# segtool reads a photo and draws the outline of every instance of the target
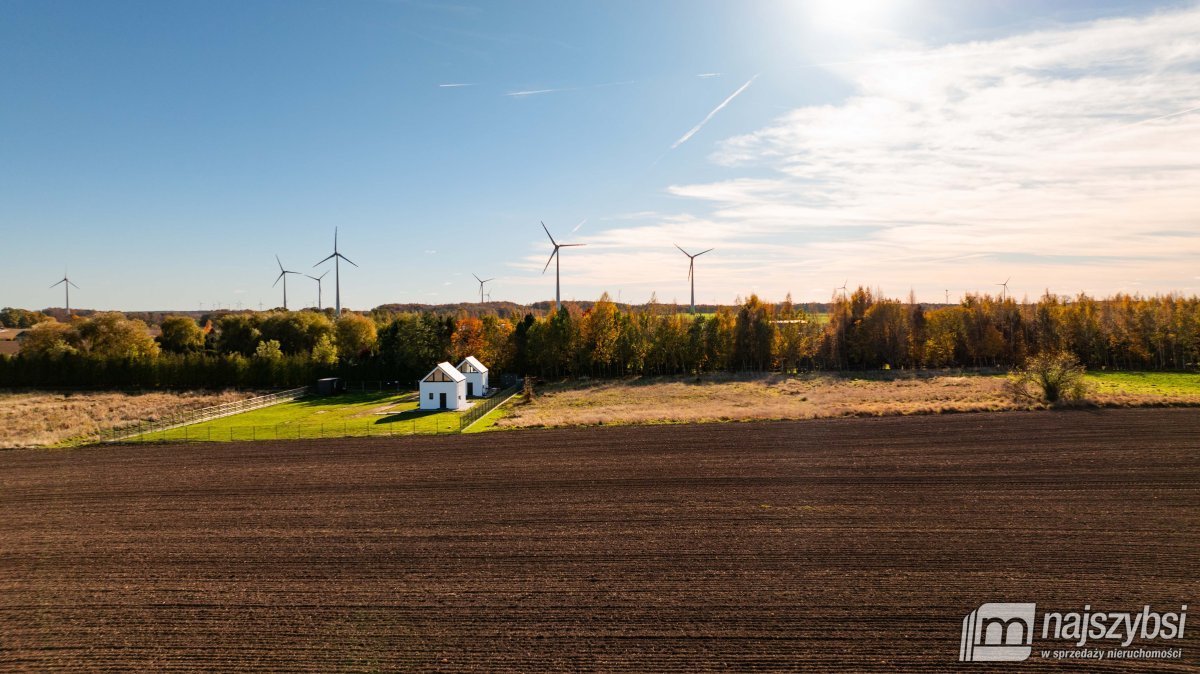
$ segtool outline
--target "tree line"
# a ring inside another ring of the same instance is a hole
[[[1036,353],[1070,351],[1088,368],[1172,370],[1195,368],[1200,361],[1200,298],[1174,295],[1143,297],[1122,294],[1107,298],[1045,296],[1031,304],[983,294],[969,294],[958,305],[930,307],[860,288],[833,299],[826,313],[809,313],[789,300],[770,304],[753,295],[735,305],[692,317],[671,305],[618,306],[606,294],[585,308],[572,304],[544,314],[469,315],[375,309],[368,315],[345,312],[338,320],[318,311],[231,312],[201,322],[187,315],[163,318],[154,338],[144,322],[116,313],[100,313],[66,322],[39,320],[25,333],[20,354],[0,359],[0,385],[33,387],[70,386],[125,387],[268,387],[305,385],[322,376],[414,383],[438,362],[475,355],[494,371],[550,377],[691,374],[724,371],[774,371],[1016,367]]]

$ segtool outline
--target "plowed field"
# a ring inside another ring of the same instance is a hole
[[[1050,662],[1039,657],[1039,647],[1070,647],[1036,638],[1030,660],[1002,665],[957,662],[962,618],[984,602],[1036,602],[1039,610],[1177,610],[1200,599],[1200,412],[1188,409],[1136,409],[535,431],[446,437],[115,447],[62,451],[0,452],[0,670],[56,671],[275,669],[296,671],[377,670],[832,671],[1160,671],[1200,669],[1200,618],[1191,618],[1184,640],[1133,643],[1182,648],[1182,660],[1142,662]]]

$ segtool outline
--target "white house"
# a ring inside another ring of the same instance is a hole
[[[467,356],[457,367],[458,371],[466,377],[468,397],[476,397],[483,396],[488,388],[488,368],[473,356]]]
[[[445,409],[456,410],[465,407],[467,394],[466,376],[459,372],[449,362],[441,362],[419,382],[419,410],[432,410]]]

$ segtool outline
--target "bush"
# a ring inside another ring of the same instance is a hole
[[[1083,399],[1086,394],[1084,378],[1085,370],[1074,354],[1068,351],[1040,353],[1027,359],[1024,366],[1012,374],[1009,381],[1009,390],[1016,398],[1056,404]]]

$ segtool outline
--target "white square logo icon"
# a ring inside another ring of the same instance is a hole
[[[1024,661],[1031,654],[1036,605],[1032,603],[985,603],[969,614],[963,619],[960,649],[960,661],[996,662],[1001,661]]]

